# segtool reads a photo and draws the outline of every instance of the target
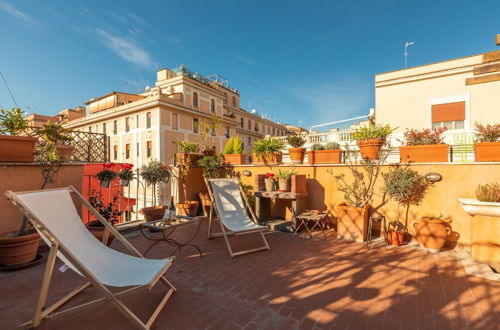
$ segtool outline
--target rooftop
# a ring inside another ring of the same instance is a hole
[[[194,242],[203,250],[205,256],[201,259],[194,249],[186,248],[177,253],[174,265],[166,274],[178,290],[160,313],[155,325],[156,329],[299,329],[473,329],[496,329],[500,321],[500,283],[468,275],[460,261],[449,251],[433,255],[414,247],[387,248],[377,245],[368,248],[363,244],[338,240],[331,233],[326,241],[319,235],[312,239],[279,232],[271,232],[266,235],[272,250],[229,259],[223,238],[207,240],[205,221]],[[0,273],[0,290],[2,294],[0,305],[0,329],[12,329],[32,318],[44,269],[44,263],[21,271]],[[39,329],[78,329],[101,328],[130,329],[131,325],[114,307],[102,305],[82,312],[43,321]],[[144,320],[148,316],[164,294],[159,285],[150,292],[127,297],[123,301]],[[49,304],[83,282],[83,278],[70,270],[63,273],[56,271],[49,295]],[[148,248],[151,242],[146,240],[136,230],[125,235],[142,253]],[[158,245],[151,250],[147,257],[160,258],[169,256],[173,250],[169,245]],[[181,240],[193,234],[194,227],[186,226],[179,228],[174,237]],[[69,306],[97,297],[92,289],[75,299]],[[254,243],[253,237],[239,236],[234,242],[242,247]],[[112,247],[121,250],[119,243],[114,241]],[[62,265],[58,259],[55,270]]]

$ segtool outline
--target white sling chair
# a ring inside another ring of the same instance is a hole
[[[115,305],[121,313],[139,329],[149,329],[170,297],[175,291],[174,287],[163,275],[171,265],[174,258],[160,259],[146,259],[108,222],[89,204],[77,190],[70,186],[65,188],[51,189],[39,191],[18,192],[6,191],[6,196],[15,205],[24,212],[43,239],[50,246],[50,250],[45,269],[40,293],[33,320],[25,324],[21,327],[37,327],[43,320],[69,312],[74,312],[95,306],[95,304],[109,301]],[[124,296],[142,289],[151,289],[159,279],[167,287],[168,291],[147,322],[143,322],[119,300],[118,296]],[[46,300],[56,258],[56,255],[70,268],[89,281],[85,284],[73,290],[57,302],[45,309]],[[84,226],[71,197],[71,191],[105,227],[103,242],[99,242]],[[94,286],[103,297],[62,311],[56,312],[63,305],[78,294],[90,286]],[[111,232],[134,256],[128,255],[109,248],[105,244]],[[119,287],[134,286],[113,294],[106,286]]]
[[[253,211],[249,205],[247,200],[241,188],[237,179],[206,179],[207,186],[210,197],[212,201],[212,205],[210,209],[208,231],[208,237],[210,238],[223,236],[231,258],[239,255],[264,250],[269,250],[270,248],[262,232],[268,229],[266,226],[258,225]],[[252,233],[259,233],[264,243],[263,247],[234,252],[233,251],[227,235],[237,235],[250,234]],[[211,229],[213,216],[214,204],[221,228],[221,233],[212,234]],[[253,218],[252,222],[247,213],[247,208]]]

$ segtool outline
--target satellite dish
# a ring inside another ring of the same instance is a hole
[[[251,112],[251,113],[255,114],[257,112],[256,109],[252,109]]]
[[[150,86],[146,86],[145,89],[146,92],[150,90],[152,88]]]

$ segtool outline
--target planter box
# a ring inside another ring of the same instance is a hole
[[[480,143],[476,143],[475,146],[475,161],[478,162],[496,161],[500,161],[500,142],[484,142]]]
[[[37,138],[32,137],[16,136],[4,135],[0,135],[0,162],[34,162],[34,157],[33,153],[37,139]]]
[[[458,200],[461,204],[463,210],[467,213],[472,216],[478,215],[496,217],[500,217],[500,203],[488,202],[482,202],[476,199],[459,198]]]
[[[277,165],[282,163],[282,153],[272,154],[265,156],[261,156],[254,153],[252,153],[252,162],[253,164],[264,165],[264,164],[269,165]]]
[[[448,162],[449,156],[449,144],[440,144],[438,145],[428,145],[406,146],[399,146],[400,154],[400,162],[404,163],[413,162]]]
[[[183,164],[187,163],[190,165],[197,165],[197,161],[201,158],[202,155],[198,154],[180,153],[176,153],[175,156],[176,164]]]
[[[338,213],[338,223],[337,227],[338,233],[338,237],[345,240],[360,242],[364,242],[366,240],[368,223],[368,213],[369,207],[368,205],[362,208],[355,207],[349,206],[340,205],[337,207]]]
[[[306,150],[305,148],[290,148],[288,149],[291,162],[291,163],[296,164],[301,164],[303,163]]]
[[[311,164],[336,164],[340,163],[341,157],[341,150],[313,150],[315,151],[310,151],[306,154],[308,154],[308,163]]]
[[[226,164],[239,165],[246,164],[246,155],[244,154],[226,154],[222,156],[224,157],[223,158]]]

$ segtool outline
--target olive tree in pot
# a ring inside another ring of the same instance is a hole
[[[361,127],[355,130],[353,134],[353,139],[356,140],[362,157],[364,159],[376,160],[379,159],[379,153],[381,148],[385,143],[387,138],[396,128],[391,128],[389,124],[384,125],[380,124],[375,125],[369,124],[369,125]]]
[[[160,161],[156,160],[152,160],[147,164],[143,165],[140,169],[140,176],[143,178],[147,185],[151,187],[152,191],[152,199],[153,199],[151,207],[145,207],[141,209],[141,212],[144,216],[146,221],[158,220],[162,218],[168,206],[156,205],[156,192],[158,184],[170,182],[169,181],[172,176],[172,173],[167,165],[163,165]]]
[[[89,196],[89,202],[91,206],[95,208],[104,219],[114,225],[119,222],[122,213],[119,209],[119,201],[121,197],[119,194],[114,195],[111,201],[107,203],[104,202],[102,193],[92,190]],[[105,228],[101,222],[97,220],[92,220],[94,221],[89,221],[86,225],[87,229],[100,241],[104,240],[103,239]],[[107,240],[106,245],[110,246],[114,238],[113,234],[110,233]]]
[[[7,266],[14,268],[18,266],[21,267],[35,260],[40,239],[39,235],[29,221],[28,217],[24,216],[22,222],[20,229],[15,233],[8,233],[0,234],[0,265]],[[48,184],[52,182],[54,177],[58,172],[62,164],[62,159],[57,153],[55,147],[42,141],[36,147],[34,153],[40,167],[42,176],[42,183],[39,190],[43,190]]]
[[[222,126],[222,120],[214,114],[209,119],[203,118],[199,119],[199,124],[200,134],[202,141],[202,148],[201,153],[204,155],[210,155],[212,156],[216,154],[215,144],[218,142],[215,139],[217,134],[217,130]]]
[[[406,166],[395,166],[388,172],[383,174],[385,191],[393,200],[397,202],[397,219],[389,223],[387,235],[388,234],[388,242],[393,245],[400,245],[404,244],[404,236],[408,228],[408,215],[410,205],[419,205],[422,201],[428,188],[432,185],[432,182],[426,180],[424,176]],[[402,204],[406,209],[406,214],[404,224],[401,220],[400,215],[400,207]]]
[[[204,178],[216,178],[220,177],[223,168],[222,163],[222,159],[221,155],[206,155],[198,160],[198,164],[202,169]],[[209,194],[206,192],[201,192],[198,194],[200,199],[203,212],[205,216],[209,214],[207,210],[212,205]]]
[[[25,115],[23,111],[19,108],[14,108],[10,110],[0,109],[0,162],[34,162],[34,150],[37,138],[26,136],[19,136],[27,127],[24,119]]]
[[[287,143],[292,147],[288,149],[291,162],[291,163],[296,164],[302,164],[304,160],[306,148],[303,148],[304,144],[307,142],[305,138],[300,135],[295,134],[293,135],[289,135],[287,138]]]

